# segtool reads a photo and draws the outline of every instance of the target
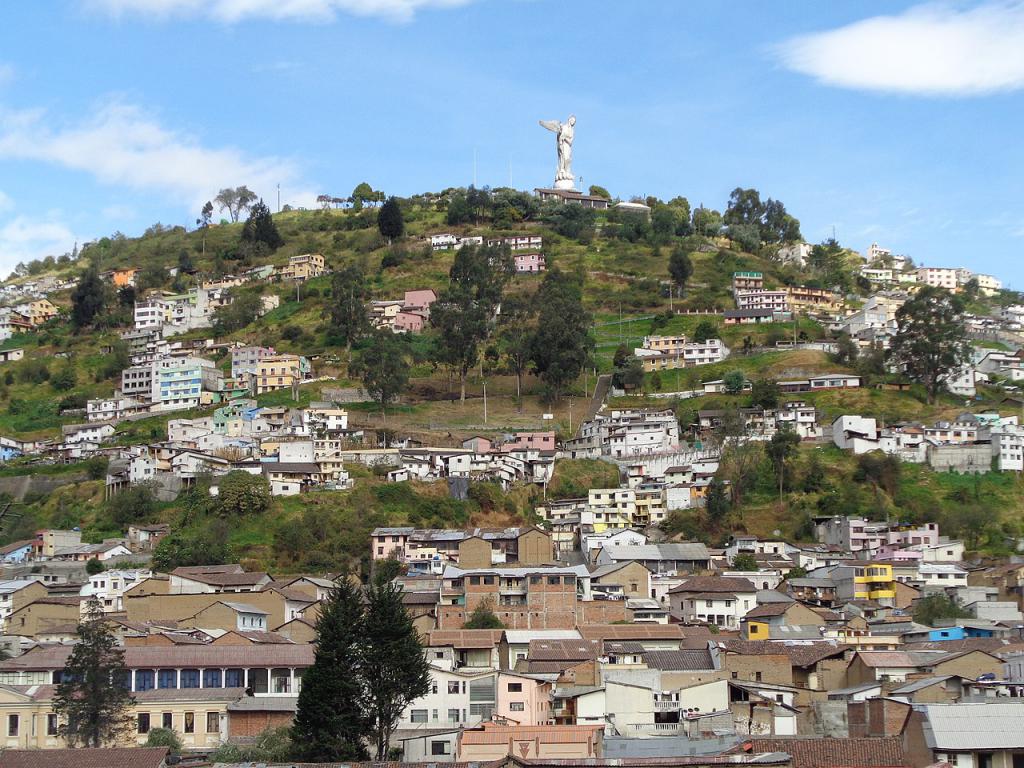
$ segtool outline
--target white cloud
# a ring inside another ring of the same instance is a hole
[[[1024,88],[1024,2],[1013,0],[1006,2],[991,2],[972,8],[965,8],[946,3],[928,3],[915,6],[898,15],[872,17],[829,31],[795,37],[773,48],[774,53],[787,68],[810,76],[827,85],[855,89],[941,96],[977,95]]]
[[[102,183],[161,193],[196,210],[221,188],[244,184],[269,201],[278,182],[297,192],[288,195],[293,204],[311,205],[316,193],[305,191],[292,162],[278,158],[252,158],[233,148],[210,148],[202,146],[195,138],[166,128],[138,108],[118,101],[99,106],[94,115],[80,124],[51,128],[52,121],[42,111],[0,112],[0,159],[36,160],[87,173]]]
[[[0,190],[0,212],[10,210],[13,206],[13,201],[10,196],[3,192],[3,190]]]
[[[0,63],[0,87],[10,84],[15,78],[15,69],[11,64]]]
[[[141,15],[147,18],[157,18],[199,16],[211,18],[226,23],[235,23],[256,18],[280,21],[333,21],[339,12],[364,17],[381,17],[392,21],[403,22],[411,21],[417,11],[430,8],[450,8],[465,5],[472,0],[85,0],[87,6],[116,17],[127,15]]]
[[[0,270],[6,273],[12,270],[17,263],[52,255],[57,256],[72,250],[76,237],[67,225],[62,222],[55,213],[41,219],[18,216],[0,226]]]

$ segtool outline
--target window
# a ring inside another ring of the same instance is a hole
[[[443,659],[444,657],[444,652],[442,651],[435,651],[435,659]]]
[[[140,734],[147,734],[150,729],[150,717],[149,713],[138,713],[137,718],[137,732]]]
[[[177,688],[177,670],[173,669],[160,669],[158,675],[158,689],[170,689]]]
[[[509,703],[509,707],[510,711],[517,712],[522,712],[525,710],[525,706],[524,702],[514,701]]]
[[[438,692],[438,685],[436,680],[431,682],[431,691],[430,689],[431,694],[437,694]]]
[[[547,581],[548,585],[552,585],[552,586],[560,584],[560,578],[557,576],[548,576]]]
[[[153,689],[155,686],[155,674],[153,670],[141,669],[136,671],[135,676],[135,691],[144,691]]]
[[[523,691],[522,683],[516,683],[507,683],[507,691],[511,693],[514,692],[518,693]]]
[[[218,688],[222,687],[221,673],[221,669],[205,669],[203,672],[203,688]]]
[[[448,694],[458,694],[460,689],[459,681],[449,681],[447,685],[447,690]]]
[[[756,671],[755,674],[755,681],[760,682],[762,681],[762,672],[760,671]]]
[[[450,755],[450,742],[444,741],[431,741],[431,755],[437,756],[440,755]]]
[[[472,585],[480,585],[480,577],[478,576],[470,576],[469,579],[469,584]]]
[[[232,688],[244,688],[244,670],[240,669],[227,669],[225,673],[225,687]]]
[[[460,710],[456,708],[448,710],[448,718],[449,722],[454,723],[460,722]]]
[[[54,713],[47,714],[46,727],[46,736],[56,736],[58,732],[58,722],[57,715]]]
[[[410,714],[410,721],[413,723],[424,723],[428,722],[428,713],[426,709],[413,709]]]
[[[163,712],[162,715],[162,727],[169,730],[173,729],[173,714],[170,712]]]
[[[495,576],[483,576],[483,584],[491,586],[495,584]]]
[[[187,734],[191,734],[195,732],[195,712],[184,712],[184,723],[183,732]]]
[[[220,729],[220,714],[217,712],[206,712],[206,733],[219,733]]]
[[[265,668],[254,668],[249,670],[248,675],[248,687],[255,693],[259,693],[263,694],[268,693],[268,670]]]
[[[180,688],[200,688],[200,673],[198,669],[182,669],[180,677]]]

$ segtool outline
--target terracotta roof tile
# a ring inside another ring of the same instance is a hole
[[[895,768],[910,765],[899,737],[871,738],[778,738],[750,738],[733,751],[758,753],[773,752],[785,752],[791,756],[793,768]]]
[[[6,749],[0,754],[0,768],[158,768],[162,766],[168,752],[168,747],[151,748],[89,748],[67,749],[27,750]]]

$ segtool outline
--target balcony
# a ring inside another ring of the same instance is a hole
[[[664,700],[662,701],[656,700],[654,703],[656,713],[657,712],[679,711],[681,704],[679,701]]]

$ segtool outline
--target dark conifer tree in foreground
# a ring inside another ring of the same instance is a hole
[[[117,645],[116,639],[107,625],[99,602],[94,598],[88,602],[86,618],[77,627],[77,641],[67,661],[54,697],[53,709],[63,722],[58,731],[70,746],[99,747],[111,744],[131,728],[131,718],[128,709],[135,701],[126,683],[130,674],[124,665],[124,650]]]
[[[71,297],[72,304],[71,317],[73,326],[78,330],[92,324],[95,318],[103,309],[105,302],[105,286],[95,266],[90,265],[82,275],[72,292]]]
[[[364,671],[367,688],[367,707],[376,761],[387,760],[389,741],[405,708],[414,700],[428,693],[430,684],[430,667],[425,658],[419,636],[403,603],[401,587],[395,583],[378,578],[373,581],[369,589],[364,632],[368,643],[364,657]]]
[[[404,234],[404,220],[400,205],[396,197],[393,196],[388,198],[381,208],[378,213],[378,227],[382,236],[388,239],[389,243],[393,240],[401,238]]]
[[[310,762],[360,761],[368,758],[365,741],[368,731],[368,721],[364,713],[366,697],[362,666],[363,644],[367,638],[360,592],[348,578],[342,578],[322,607],[317,623],[315,663],[304,674],[292,736],[297,759]]]
[[[268,206],[261,200],[252,207],[248,218],[243,226],[241,237],[242,241],[253,244],[261,243],[271,250],[275,250],[283,245],[284,241],[277,229]]]

